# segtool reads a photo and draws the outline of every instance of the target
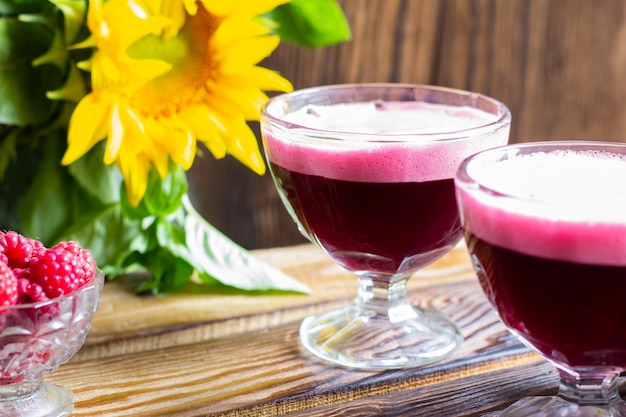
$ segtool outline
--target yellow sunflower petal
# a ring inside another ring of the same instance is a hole
[[[215,158],[223,158],[226,153],[226,147],[222,139],[222,134],[226,133],[226,129],[219,119],[209,108],[202,106],[194,106],[183,110],[179,113],[181,118],[193,131],[197,139],[205,144]]]
[[[254,16],[259,16],[268,12],[280,5],[288,3],[291,0],[244,0],[245,8],[251,12],[252,12]]]
[[[271,28],[263,23],[260,16],[287,0],[234,0],[226,1],[204,0],[91,0],[88,21],[92,36],[88,43],[97,47],[91,60],[80,64],[92,72],[92,94],[81,101],[75,115],[80,117],[73,130],[65,161],[76,160],[98,141],[107,138],[104,161],[117,164],[122,173],[131,204],[137,205],[145,193],[149,172],[154,166],[161,177],[165,177],[172,162],[186,169],[190,168],[198,151],[198,142],[202,142],[217,159],[229,154],[257,173],[264,174],[265,168],[257,139],[245,120],[258,120],[261,108],[268,98],[264,90],[292,91],[291,83],[275,72],[255,66],[278,46],[279,38],[270,34]]]
[[[243,118],[235,118],[230,120],[228,125],[229,129],[229,134],[225,139],[228,152],[230,154],[246,166],[258,174],[263,175],[266,169],[264,162],[259,149],[258,142],[256,137]]]
[[[219,110],[219,114],[225,116],[229,118],[233,118],[241,115],[241,107],[239,103],[235,101],[230,100],[228,97],[220,95],[218,92],[212,90],[211,96],[205,98],[205,102],[204,104],[208,107]],[[226,127],[227,131],[230,127]]]
[[[69,123],[68,140],[68,147],[65,154],[62,159],[61,163],[67,165],[77,160],[93,147],[96,143],[106,138],[107,132],[107,120],[109,116],[111,104],[108,93],[99,94],[95,93],[91,93],[84,97],[75,108]]]
[[[291,82],[276,72],[262,67],[254,66],[235,74],[230,74],[224,78],[228,79],[230,84],[236,84],[242,86],[253,86],[262,90],[269,91],[282,91],[286,92],[293,91],[293,86]]]
[[[109,134],[105,150],[104,161],[107,165],[115,161],[119,154],[119,152],[122,147],[124,137],[125,129],[123,125],[122,118],[118,105],[114,105],[111,113],[111,117],[109,120]]]
[[[143,0],[143,3],[151,15],[160,15],[166,17],[171,21],[164,27],[163,36],[168,39],[176,34],[184,24],[186,19],[186,13],[184,12],[190,10],[183,5],[189,2],[189,0],[182,2],[179,0]],[[196,14],[194,13],[188,12],[191,14]]]
[[[258,120],[260,116],[260,108],[267,102],[268,98],[261,90],[253,88],[239,88],[223,84],[212,86],[213,101],[216,106],[218,102],[221,107],[227,106],[231,108],[230,114],[239,115],[248,120]]]
[[[291,0],[249,0],[227,1],[201,0],[205,9],[214,14],[220,16],[230,15],[236,13],[244,14],[251,17],[261,15],[272,10],[279,5],[289,2]]]
[[[191,15],[196,15],[196,14],[198,10],[198,6],[196,0],[183,0],[184,7],[187,12]]]
[[[150,81],[163,75],[170,71],[172,69],[172,65],[166,62],[159,60],[139,59],[130,61],[130,67],[127,72],[128,78],[126,86],[132,89],[141,87]]]
[[[246,19],[230,19],[223,22],[216,29],[211,39],[213,45],[224,47],[246,39],[252,39],[268,35],[272,31],[268,27],[256,22],[251,22]]]
[[[169,154],[161,145],[169,136],[169,131],[163,123],[153,119],[145,119],[145,126],[146,134],[151,140],[145,142],[145,145],[142,152],[143,152],[157,170],[161,178],[165,178],[169,171]]]
[[[109,132],[104,159],[105,163],[113,162],[118,156],[123,148],[127,149],[130,152],[136,154],[140,153],[146,142],[144,125],[142,120],[122,99],[114,104],[111,113]]]
[[[98,49],[111,48],[123,50],[133,43],[149,34],[156,35],[171,22],[168,18],[159,15],[153,16],[139,3],[135,1],[119,0],[109,0],[100,8],[100,1],[92,1],[89,8],[88,26],[91,32],[98,40]],[[99,7],[91,7],[97,4]]]
[[[173,161],[187,171],[190,168],[195,156],[196,140],[195,136],[189,126],[185,124],[183,120],[177,117],[162,122],[167,124],[169,135],[161,145],[170,155]]]
[[[278,46],[280,39],[278,36],[263,36],[265,37],[256,38],[238,42],[230,47],[221,66],[221,70],[225,73],[230,73],[238,71],[243,66],[250,66],[255,65],[270,55],[273,50]]]
[[[172,153],[174,162],[179,165],[185,170],[189,170],[193,163],[195,157],[196,145],[196,139],[192,131],[186,130],[178,129],[172,139],[172,144],[176,147],[175,152]]]
[[[94,33],[102,33],[107,30],[104,20],[102,9],[103,9],[103,4],[102,0],[89,0],[87,19],[87,25],[91,33],[91,37],[95,38]]]
[[[260,24],[241,21],[229,21],[227,20],[218,26],[209,41],[210,47],[214,52],[218,58],[223,56],[232,54],[231,48],[242,42],[246,42],[258,40],[262,42],[266,38],[272,39],[278,37],[274,35],[270,35],[270,29]],[[253,52],[257,52],[249,49],[248,53]],[[252,63],[260,62],[257,60]],[[277,45],[275,43],[274,49]]]
[[[113,86],[121,82],[123,78],[118,62],[106,54],[96,53],[90,61],[88,61],[91,72],[92,86],[93,91],[104,91]]]
[[[120,153],[116,163],[123,177],[127,192],[127,197],[131,205],[137,206],[143,197],[147,187],[148,177],[151,166],[150,161],[144,156],[125,151]]]

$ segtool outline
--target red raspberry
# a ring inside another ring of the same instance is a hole
[[[35,239],[31,239],[27,238],[28,240],[31,244],[33,248],[29,262],[28,266],[29,268],[36,263],[39,258],[42,257],[46,250],[45,246],[42,242]]]
[[[0,262],[0,307],[6,307],[11,306],[16,304],[18,299],[17,284],[17,280],[13,272],[7,264],[3,262]]]
[[[75,272],[77,275],[80,287],[87,283],[95,274],[96,270],[94,260],[90,251],[81,247],[76,241],[69,241],[67,242],[62,242],[55,246],[52,250],[62,250],[73,254],[77,262]]]
[[[17,280],[23,279],[30,280],[30,269],[26,268],[11,268]]]
[[[6,263],[12,268],[22,268],[27,267],[31,259],[31,255],[35,247],[43,246],[41,243],[33,239],[27,238],[14,231],[9,231],[4,233],[0,231],[0,250],[6,257],[8,262]]]
[[[90,252],[82,248],[75,242],[62,242],[40,254],[38,259],[31,264],[31,282],[39,285],[45,293],[47,297],[52,298],[71,293],[91,279],[95,273],[95,264]]]
[[[49,298],[45,293],[40,285],[36,283],[30,282],[29,278],[18,278],[17,281],[18,303],[22,304],[29,303],[34,303],[48,300]]]

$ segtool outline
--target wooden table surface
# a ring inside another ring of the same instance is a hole
[[[464,247],[460,246],[431,266],[417,273],[410,281],[410,297],[416,304],[435,307],[458,323],[466,340],[449,358],[427,367],[406,370],[366,371],[347,369],[322,362],[299,348],[298,324],[305,315],[338,307],[351,302],[357,291],[357,280],[311,244],[291,247],[254,251],[257,257],[281,269],[313,288],[312,295],[280,294],[253,294],[232,290],[211,293],[193,286],[178,294],[161,297],[132,295],[121,279],[106,283],[101,303],[85,345],[72,360],[47,377],[48,381],[70,388],[75,396],[74,416],[275,416],[287,414],[301,416],[495,416],[499,410],[523,396],[555,393],[558,379],[553,367],[523,346],[508,333],[490,308],[479,288]]]

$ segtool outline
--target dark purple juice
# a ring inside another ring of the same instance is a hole
[[[553,148],[543,147],[536,151],[516,150],[510,153],[503,152],[493,159],[477,157],[462,166],[458,177],[457,197],[461,208],[466,241],[482,288],[505,324],[545,356],[570,367],[602,366],[626,369],[626,187],[621,179],[626,173],[626,157],[597,149],[560,148],[558,144]]]
[[[626,367],[626,266],[613,266],[586,264],[555,260],[528,255],[494,245],[467,232],[466,239],[470,253],[480,264],[478,271],[479,280],[484,291],[506,325],[519,333],[536,348],[544,354],[570,366],[611,366]]]
[[[287,124],[262,123],[264,149],[278,189],[302,229],[337,261],[350,270],[378,272],[382,274],[408,274],[430,263],[450,249],[462,237],[456,202],[453,177],[461,161],[467,156],[483,149],[505,143],[508,136],[508,123],[497,129],[496,116],[470,106],[457,106],[418,101],[378,101],[352,102],[356,98],[350,93],[345,103],[330,104],[322,101],[299,108],[300,102],[290,106],[277,105],[273,110],[285,117]],[[472,130],[481,127],[486,130]]]
[[[399,270],[414,270],[431,262],[451,248],[461,238],[461,230],[456,203],[453,179],[448,179],[420,182],[358,182],[332,179],[290,171],[272,163],[271,168],[279,188],[289,202],[300,224],[336,260],[351,270],[370,270],[392,274]]]

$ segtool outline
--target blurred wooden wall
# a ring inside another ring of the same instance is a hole
[[[510,142],[565,139],[626,141],[626,2],[622,0],[340,0],[353,33],[352,41],[322,49],[308,49],[283,43],[262,65],[278,71],[291,80],[296,89],[318,85],[359,82],[391,82],[432,84],[475,91],[497,98],[508,105],[513,116]],[[269,173],[260,178],[230,158],[216,161],[208,153],[197,161],[189,174],[192,200],[206,219],[239,244],[249,249],[296,244],[304,241],[280,202]]]

